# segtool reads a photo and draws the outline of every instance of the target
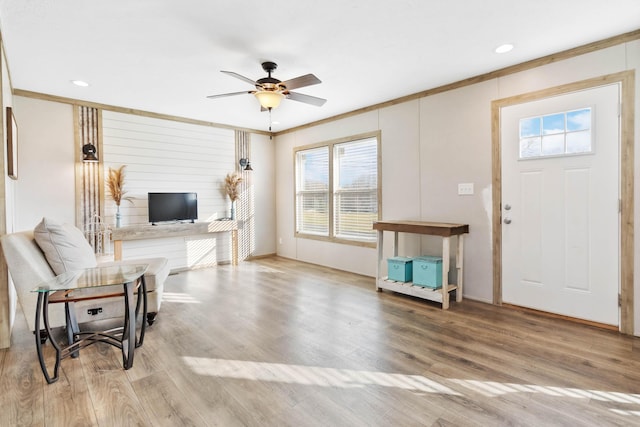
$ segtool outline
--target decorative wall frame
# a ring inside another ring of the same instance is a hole
[[[16,121],[11,107],[6,107],[6,113],[7,145],[7,173],[10,178],[17,180],[18,176],[18,154],[17,150],[18,144],[18,130]]]

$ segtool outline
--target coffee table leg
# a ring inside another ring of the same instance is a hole
[[[141,284],[138,292],[138,296],[136,305],[135,314],[136,319],[138,318],[139,310],[141,302],[142,300],[143,311],[140,335],[136,342],[135,348],[139,347],[143,344],[146,328],[147,306],[147,300],[146,283],[144,275],[140,277]]]
[[[75,313],[75,306],[74,302],[65,302],[66,331],[67,335],[67,343],[70,348],[75,342],[77,333],[79,332],[79,328]],[[75,358],[79,357],[79,349],[71,353],[71,357]]]
[[[135,310],[135,306],[133,302],[134,296],[133,292],[134,282],[124,283],[125,316],[124,327],[122,341],[123,366],[125,370],[132,368],[133,363],[136,340],[135,323],[136,325]]]
[[[55,338],[51,332],[48,316],[48,292],[38,292],[38,296],[36,312],[35,328],[36,332],[40,330],[40,325],[41,315],[42,315],[46,332],[48,335],[51,343],[55,349],[56,353],[56,360],[54,368],[54,373],[53,378],[49,375],[44,358],[42,350],[42,345],[39,334],[35,334],[36,340],[36,347],[40,365],[45,378],[48,384],[52,384],[58,380],[58,373],[61,357],[61,350],[55,339]]]

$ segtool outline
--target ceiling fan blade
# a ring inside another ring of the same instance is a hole
[[[311,74],[300,76],[280,83],[285,86],[289,90],[304,87],[321,83],[321,81],[315,75]]]
[[[241,75],[237,73],[230,71],[221,71],[221,72],[229,75],[239,79],[248,83],[255,86],[256,84],[257,86],[257,82]]]
[[[316,106],[323,106],[326,101],[326,99],[316,97],[308,95],[298,93],[294,92],[288,92],[284,95],[289,99],[309,104]]]
[[[253,91],[243,91],[241,92],[237,92],[221,94],[207,96],[207,98],[212,99],[226,97],[244,94],[251,94],[255,92]]]

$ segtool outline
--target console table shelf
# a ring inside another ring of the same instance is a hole
[[[432,222],[408,221],[378,221],[373,224],[373,229],[377,230],[377,240],[378,258],[376,284],[376,291],[385,289],[441,303],[443,309],[448,309],[450,291],[456,291],[456,301],[462,301],[463,276],[463,264],[464,234],[469,232],[469,226],[465,224],[459,224]],[[397,282],[381,276],[383,257],[383,231],[394,231],[393,256],[398,256],[398,233],[405,233],[442,236],[442,284],[448,284],[439,289],[427,288],[415,285],[411,282]],[[457,284],[449,284],[448,275],[450,268],[450,236],[458,236],[457,243],[455,263],[457,270]]]

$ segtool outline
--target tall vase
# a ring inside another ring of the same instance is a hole
[[[115,226],[117,228],[119,228],[121,225],[121,218],[120,207],[121,206],[117,205],[117,210],[115,216],[116,221]]]
[[[231,202],[230,217],[231,220],[235,220],[235,207],[236,203],[237,202],[233,201]]]

